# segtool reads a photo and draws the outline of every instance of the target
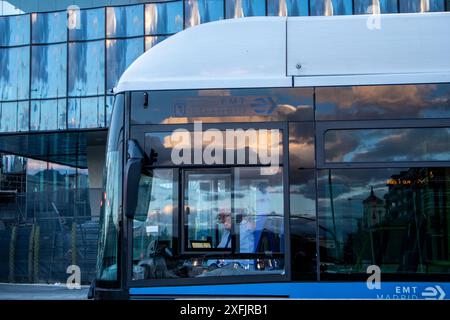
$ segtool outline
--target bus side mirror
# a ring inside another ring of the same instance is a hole
[[[125,211],[126,217],[130,218],[130,219],[134,218],[138,197],[139,182],[142,170],[143,163],[144,159],[143,153],[137,142],[134,140],[128,140],[127,161],[125,171]]]

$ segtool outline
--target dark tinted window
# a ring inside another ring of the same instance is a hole
[[[289,180],[290,204],[291,257],[292,265],[292,276],[294,280],[301,279],[316,279],[316,205],[315,203],[316,199],[315,170],[311,169],[304,170],[293,167],[290,162]]]
[[[381,119],[435,118],[450,117],[450,84],[426,84],[424,85],[407,85],[373,86],[335,87],[326,87],[316,88],[316,120],[358,120]]]
[[[320,260],[322,274],[343,274],[366,273],[367,266],[376,264],[381,268],[382,274],[448,274],[450,270],[450,260],[448,248],[449,239],[450,193],[450,168],[425,168],[320,170],[318,178],[318,211],[320,239]]]
[[[404,129],[374,129],[352,130],[330,130],[325,133],[325,162],[372,162],[395,161],[450,161],[450,128],[406,128]]]
[[[314,124],[309,122],[293,122],[289,124],[289,175],[290,209],[291,250],[292,272],[293,279],[316,279],[316,212],[315,197],[316,199],[315,172],[314,168],[315,162],[315,149]]]
[[[313,120],[313,88],[272,88],[270,89],[237,89],[203,90],[156,91],[148,92],[148,105],[144,106],[145,98],[143,91],[132,93],[132,99],[131,118],[132,124],[159,123],[187,123],[197,120],[205,122],[258,122],[292,120],[302,121]]]

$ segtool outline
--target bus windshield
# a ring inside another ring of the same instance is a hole
[[[284,274],[285,231],[284,224],[285,219],[283,166],[249,165],[248,157],[238,165],[225,165],[208,169],[174,164],[162,167],[145,167],[140,178],[137,207],[133,222],[133,280],[207,277],[267,274],[280,275]],[[164,148],[173,148],[174,144],[164,145],[151,144],[157,149],[157,155],[167,153]],[[280,140],[270,142],[281,147],[282,130],[275,130]],[[165,136],[171,136],[169,131]]]
[[[151,176],[143,174],[141,178],[137,213],[133,225],[133,279],[199,277],[264,273],[283,274],[284,231],[283,224],[283,196],[282,169],[270,176],[262,176],[260,168],[237,167],[232,169],[206,171],[199,169],[187,170],[182,174],[184,199],[182,216],[178,217],[176,208],[178,201],[178,175],[174,169],[155,169]],[[180,224],[182,229],[180,239],[175,226]]]

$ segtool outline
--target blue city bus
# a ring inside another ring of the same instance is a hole
[[[117,86],[107,145],[97,276],[90,294],[97,299],[225,298],[368,299],[450,299],[450,112],[450,13],[424,13],[322,17],[255,17],[207,23],[181,32],[163,41],[137,59],[123,74]]]

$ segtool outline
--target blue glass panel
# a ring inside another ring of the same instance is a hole
[[[68,96],[93,95],[99,95],[104,94],[105,86],[105,67],[104,62],[105,58],[104,53],[104,40],[88,42],[79,42],[69,43],[69,74],[68,79],[69,83]]]
[[[108,38],[121,37],[126,37],[142,35],[144,30],[143,19],[144,15],[143,10],[143,5],[135,5],[137,6],[114,7],[107,7],[107,29],[106,33]]]
[[[222,19],[224,18],[224,4],[223,0],[185,0],[185,26],[186,28],[194,26],[199,24]]]
[[[268,0],[268,16],[307,16],[309,12],[308,0]]]
[[[265,0],[226,0],[226,18],[238,18],[252,16],[265,16],[266,7]]]
[[[29,101],[21,102],[12,102],[4,103],[0,102],[0,132],[8,132],[27,131],[29,124]]]
[[[160,42],[168,38],[170,36],[146,36],[145,39],[145,48],[146,52],[148,50]]]
[[[73,11],[72,23],[73,23],[74,28],[69,30],[69,40],[85,40],[100,39],[105,37],[105,8],[98,8],[100,9],[81,10],[77,10]]]
[[[68,128],[98,128],[104,126],[105,108],[105,96],[100,96],[98,97],[82,98],[78,98],[68,99]]]
[[[29,65],[30,61],[29,46],[25,47],[7,48],[0,49],[0,101],[7,100],[28,99],[29,95]]]
[[[28,44],[30,43],[30,15],[19,15],[17,16],[10,16],[0,17],[0,46],[14,46]]]
[[[160,3],[155,3],[147,4],[145,8],[145,33],[150,35],[161,34],[170,34],[178,32],[183,29],[183,2],[182,1],[178,2]]]
[[[370,14],[374,12],[373,8],[374,9],[377,9],[374,4],[373,0],[354,0],[355,12],[355,14]],[[397,0],[379,0],[379,12],[382,13],[397,13],[398,11],[398,4]]]
[[[37,100],[31,101],[31,130],[51,130],[66,129],[66,99],[54,99],[52,100]]]
[[[441,11],[445,11],[445,5],[444,0],[401,0],[400,3],[400,12],[408,13],[413,12],[428,12]]]
[[[425,279],[427,274],[441,274],[448,278],[448,266],[449,258],[448,251],[440,249],[447,246],[450,236],[448,229],[443,229],[441,221],[448,221],[448,203],[446,197],[450,191],[450,172],[448,168],[417,167],[413,168],[356,169],[330,169],[317,171],[317,198],[318,236],[321,241],[320,250],[320,269],[323,274],[330,274],[333,280],[339,273],[342,280],[349,279],[351,274],[358,273],[362,276],[366,274],[367,265],[375,264],[380,268],[383,275],[396,274],[400,277],[410,274]],[[442,261],[446,267],[440,268],[434,266]]]
[[[310,14],[313,16],[324,16],[339,15],[351,15],[353,10],[352,7],[352,0],[310,0]]]
[[[50,43],[67,41],[67,11],[59,11],[61,12],[39,13],[33,13],[31,18],[32,22],[32,43]]]
[[[31,98],[40,98],[61,97],[66,95],[66,72],[67,56],[66,58],[67,47],[65,43],[61,44],[44,46],[32,46],[32,71],[31,94]]]
[[[141,38],[136,38],[132,39],[124,39],[106,40],[107,52],[107,90],[112,89],[116,84],[120,76],[131,63],[144,52],[144,40]]]

